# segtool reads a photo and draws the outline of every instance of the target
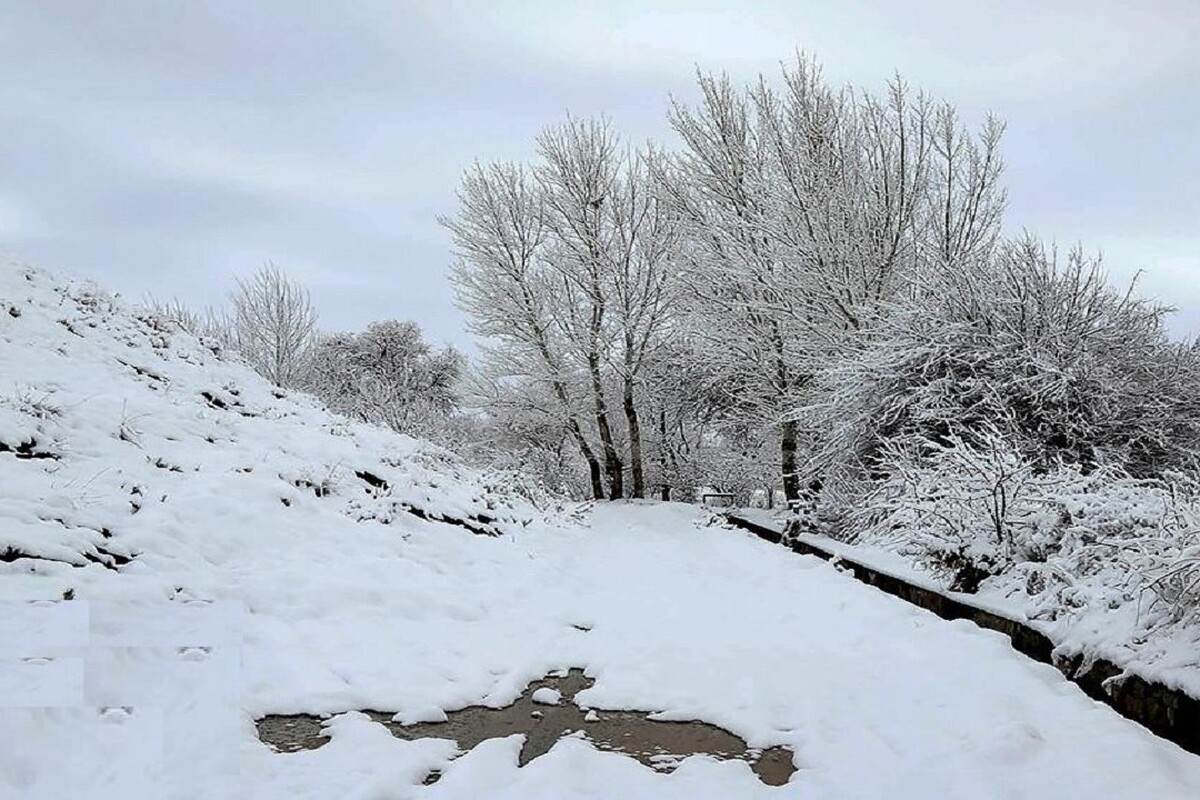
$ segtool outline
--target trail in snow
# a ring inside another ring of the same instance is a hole
[[[586,529],[530,531],[508,539],[484,539],[451,530],[413,533],[407,555],[358,552],[319,564],[272,559],[270,548],[242,554],[246,566],[223,590],[229,596],[241,594],[254,611],[244,615],[243,692],[236,698],[226,691],[232,670],[216,656],[192,662],[123,653],[119,674],[132,680],[131,666],[143,666],[142,679],[124,690],[142,694],[147,675],[168,685],[121,723],[91,723],[101,734],[143,723],[143,710],[163,709],[147,732],[107,746],[135,765],[146,739],[160,729],[168,744],[163,796],[283,798],[383,797],[894,798],[1193,798],[1200,795],[1200,761],[1089,700],[1052,670],[1015,655],[1000,636],[934,617],[859,584],[816,560],[781,557],[778,550],[737,532],[697,526],[689,506],[598,506]],[[591,707],[658,709],[664,719],[701,719],[731,730],[757,748],[784,744],[794,751],[798,772],[786,787],[764,787],[744,764],[693,756],[667,776],[571,737],[519,769],[520,737],[487,741],[459,758],[445,740],[400,741],[364,715],[346,714],[332,720],[330,744],[313,752],[274,755],[254,739],[248,712],[303,710],[393,709],[414,720],[480,701],[505,706],[533,676],[566,666],[581,666],[597,681],[577,699]],[[32,756],[65,734],[38,712],[25,712],[20,747]],[[375,594],[347,590],[356,577],[394,588]],[[212,705],[184,704],[171,693],[187,689],[187,698],[216,698]],[[81,765],[107,752],[97,747],[76,751]],[[237,750],[216,759],[222,732]],[[419,784],[433,770],[443,774],[433,787]],[[219,718],[221,709],[240,709],[240,717]],[[203,773],[180,767],[204,763]]]

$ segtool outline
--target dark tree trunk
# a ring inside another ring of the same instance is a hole
[[[794,507],[800,499],[800,483],[797,471],[798,427],[795,421],[790,420],[783,423],[781,435],[781,455],[783,487],[786,501],[790,507]]]
[[[592,352],[588,358],[593,390],[596,422],[604,453],[605,467],[609,482],[609,499],[620,499],[624,496],[623,479],[623,464],[615,446],[609,421],[600,368],[599,356]]]
[[[591,486],[594,499],[601,500],[605,497],[604,488],[601,475],[601,467],[591,448],[584,437],[577,422],[572,418],[569,423],[572,436],[575,440],[588,466]]]
[[[645,497],[645,489],[642,446],[640,430],[640,422],[635,402],[633,380],[627,377],[624,382],[623,404],[629,432],[631,472],[633,484],[631,497],[641,499]]]
[[[553,388],[566,416],[568,428],[588,466],[593,497],[598,500],[604,499],[604,490],[599,462],[583,434],[579,423],[574,412],[566,386],[561,379],[555,377],[551,380]],[[552,375],[557,375],[557,364],[550,351],[544,332],[540,328],[537,332],[537,345],[544,362],[552,371]],[[527,307],[533,307],[532,295],[526,289],[525,298]]]

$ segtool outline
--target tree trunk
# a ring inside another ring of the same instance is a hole
[[[626,376],[624,383],[623,405],[629,431],[631,472],[633,484],[631,497],[642,500],[645,496],[642,444],[640,430],[640,422],[635,402],[633,380]]]
[[[781,435],[781,455],[783,487],[786,501],[791,508],[800,500],[800,485],[797,470],[798,428],[797,421],[789,420],[783,423]]]
[[[609,421],[600,368],[599,356],[593,352],[588,355],[589,370],[591,375],[596,421],[605,457],[605,468],[609,481],[609,499],[620,499],[624,496],[623,481],[623,465],[615,446]]]
[[[668,455],[669,449],[665,409],[660,409],[658,417],[659,437],[658,455],[659,471],[659,480],[662,490],[663,500],[669,499],[670,488],[674,475],[669,480]]]
[[[601,475],[601,467],[598,461],[583,435],[577,422],[572,417],[568,423],[572,436],[576,442],[588,466],[590,481],[594,499],[600,500],[604,499],[604,488]]]
[[[554,376],[551,381],[555,393],[566,415],[569,429],[588,465],[591,485],[594,499],[600,500],[604,499],[604,490],[599,462],[583,434],[581,428],[571,407],[570,397],[563,381],[557,377],[558,372],[556,363],[552,356],[544,332],[538,328],[536,343],[545,364],[551,371]],[[525,288],[524,293],[527,308],[533,308],[533,300],[529,291]]]
[[[783,423],[781,430],[781,463],[783,487],[786,501],[789,508],[795,508],[800,498],[800,489],[797,468],[798,426],[797,421],[789,419]],[[775,351],[776,387],[780,399],[786,401],[791,383],[785,356],[784,339],[778,323],[773,321],[771,327],[772,340]]]

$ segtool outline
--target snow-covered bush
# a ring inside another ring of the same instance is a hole
[[[1109,613],[1124,606],[1136,608],[1137,627],[1143,630],[1170,623],[1196,621],[1200,612],[1200,595],[1197,591],[1197,537],[1200,530],[1200,486],[1190,477],[1172,474],[1163,479],[1137,479],[1111,471],[1091,475],[1087,481],[1070,487],[1053,498],[1062,520],[1055,545],[1044,561],[1026,561],[1015,564],[1010,573],[995,580],[1010,593],[1026,596],[1030,615],[1052,619],[1065,614],[1080,614],[1090,610]]]
[[[894,543],[901,552],[946,575],[953,589],[974,592],[982,580],[1025,560],[1041,562],[1058,547],[1067,517],[1061,496],[1086,491],[1096,476],[1084,476],[1075,466],[1040,472],[994,426],[979,432],[970,440],[952,432],[939,441],[926,441],[921,445],[887,443],[878,460],[888,473],[861,501],[853,503],[847,517],[848,529],[860,537]]]
[[[828,431],[817,458],[844,478],[886,476],[886,445],[948,444],[956,434],[968,438],[993,425],[1035,470],[1049,470],[1059,463],[1075,464],[1085,473],[1104,464],[1118,466],[1138,477],[1152,477],[1196,466],[1200,442],[1200,350],[1168,341],[1162,322],[1165,310],[1107,286],[1097,263],[1074,251],[1063,266],[1038,242],[1027,239],[1008,244],[995,259],[927,270],[923,286],[863,343],[858,353],[825,376],[824,405],[815,409]]]
[[[1200,612],[1200,484],[1187,476],[1172,474],[1160,479],[1138,479],[1109,466],[1086,471],[1071,463],[1044,470],[1023,455],[994,428],[970,441],[953,434],[947,443],[931,443],[923,450],[888,447],[882,455],[889,475],[842,515],[841,524],[857,541],[901,553],[956,590],[974,592],[987,585],[993,593],[1019,597],[1032,616],[1053,619],[1064,613],[1138,605],[1141,625],[1199,618]]]
[[[1163,542],[1166,556],[1150,566],[1151,586],[1158,597],[1171,604],[1175,618],[1191,622],[1200,622],[1200,493],[1194,483],[1189,483],[1187,514],[1176,514],[1173,519],[1175,530],[1169,531]],[[1177,492],[1172,491],[1172,499],[1178,497]]]
[[[202,312],[195,311],[179,300],[161,301],[150,299],[143,318],[148,325],[165,333],[181,330],[191,334],[205,342],[213,352],[236,352],[237,339],[235,323],[224,310],[208,307]]]
[[[359,420],[380,424],[408,434],[436,439],[446,419],[458,407],[457,386],[463,367],[463,357],[452,346],[436,351],[425,341],[418,325],[406,321],[388,320],[372,323],[360,334],[339,333],[321,337],[311,349],[298,379],[300,387],[314,394],[333,410]]]

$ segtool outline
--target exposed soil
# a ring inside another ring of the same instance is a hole
[[[687,755],[706,754],[719,759],[745,760],[765,785],[784,785],[796,770],[790,749],[776,747],[761,751],[748,748],[743,739],[721,728],[701,721],[671,722],[649,719],[650,712],[585,710],[573,703],[576,694],[594,683],[577,668],[562,675],[553,675],[532,683],[514,703],[504,708],[472,706],[448,713],[446,722],[405,725],[391,721],[392,713],[373,711],[364,712],[402,739],[442,738],[454,740],[464,753],[487,739],[523,734],[526,738],[517,762],[522,766],[547,752],[560,738],[579,732],[598,749],[623,753],[656,770],[670,773]],[[281,752],[320,748],[328,739],[323,735],[321,718],[309,715],[271,715],[256,721],[259,738]],[[562,694],[560,705],[547,705],[533,702],[533,692],[546,686]],[[432,772],[424,782],[434,783],[441,774]]]

